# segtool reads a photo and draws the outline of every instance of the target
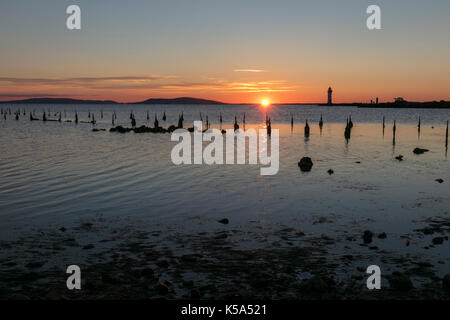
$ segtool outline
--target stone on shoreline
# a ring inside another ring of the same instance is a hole
[[[408,291],[414,288],[411,280],[408,276],[401,274],[397,272],[394,272],[389,279],[390,286],[394,289],[396,290],[403,291]]]
[[[367,230],[365,230],[363,236],[363,240],[365,244],[368,244],[372,242],[373,234],[371,231]]]
[[[450,292],[450,274],[446,274],[448,275],[445,275],[443,279],[442,284],[443,289],[449,292]]]
[[[444,240],[444,238],[442,237],[437,237],[432,239],[432,243],[435,245],[439,245],[443,244]]]
[[[303,281],[300,285],[300,290],[305,293],[314,295],[321,294],[325,294],[329,292],[334,284],[333,280],[329,278],[316,275],[311,278]]]

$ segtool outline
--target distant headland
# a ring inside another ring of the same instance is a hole
[[[179,97],[181,98],[167,99],[162,99],[152,98],[141,102],[137,102],[133,104],[195,104],[208,105],[212,105],[227,104],[219,101],[201,99],[188,97]]]
[[[85,100],[66,98],[31,98],[29,99],[20,100],[4,101],[0,101],[0,103],[15,104],[117,104],[117,102],[110,100]]]
[[[119,104],[121,103],[111,100],[85,100],[66,98],[31,98],[29,99],[18,100],[4,101],[0,101],[0,103],[7,104]],[[210,105],[218,105],[227,104],[219,101],[201,99],[188,97],[179,97],[181,98],[167,99],[163,99],[153,98],[143,101],[139,102],[135,102],[125,103],[123,104],[171,104]]]

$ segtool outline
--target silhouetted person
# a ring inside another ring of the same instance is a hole
[[[305,138],[308,138],[310,135],[310,128],[308,122],[308,121],[307,119],[305,123],[304,134]]]

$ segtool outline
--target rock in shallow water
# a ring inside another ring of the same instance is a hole
[[[387,234],[384,232],[378,235],[379,240],[380,239],[386,239],[387,238]]]
[[[219,220],[218,222],[222,224],[228,224],[229,222],[230,221],[226,218]]]
[[[418,155],[419,154],[424,154],[425,152],[429,152],[429,150],[428,149],[416,148],[413,150],[413,153]]]
[[[299,166],[301,171],[303,172],[307,172],[311,171],[312,167],[313,167],[313,163],[311,158],[307,157],[303,157],[299,162],[298,165]]]

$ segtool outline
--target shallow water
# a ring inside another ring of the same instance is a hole
[[[350,233],[360,234],[365,230],[389,233],[390,241],[378,244],[381,249],[428,256],[434,261],[441,261],[437,271],[444,273],[450,270],[450,253],[447,244],[423,250],[432,238],[424,237],[413,239],[414,230],[425,226],[427,218],[443,217],[449,219],[450,197],[450,165],[445,148],[445,121],[450,118],[450,110],[390,109],[360,109],[351,107],[275,106],[268,110],[273,129],[280,129],[280,170],[276,176],[260,176],[260,165],[188,165],[176,166],[171,162],[170,153],[175,143],[170,141],[170,134],[91,132],[92,124],[30,121],[28,114],[16,122],[13,115],[0,119],[0,239],[11,239],[30,229],[50,226],[69,226],[101,214],[107,218],[123,217],[149,230],[169,226],[181,234],[189,234],[203,230],[218,229],[217,219],[229,218],[231,228],[258,233],[273,232],[286,226],[295,227],[311,234],[325,234],[337,237]],[[214,128],[218,126],[219,112],[224,118],[224,128],[230,128],[237,114],[239,123],[246,113],[246,128],[262,128],[266,111],[256,106],[149,106],[127,105],[50,105],[50,118],[57,118],[55,112],[62,111],[63,119],[73,119],[76,109],[80,120],[88,120],[88,112],[94,112],[98,128],[110,129],[112,110],[116,111],[118,118],[116,125],[130,126],[129,114],[132,109],[139,125],[153,125],[154,113],[158,114],[160,125],[176,124],[178,116],[183,110],[186,128],[202,115],[204,122],[207,115]],[[314,164],[313,171],[302,174],[296,164],[302,156],[312,157]],[[3,108],[36,110],[36,116],[42,117],[43,105],[2,105]],[[355,125],[349,142],[344,139],[345,121],[350,114]],[[263,242],[235,238],[235,246],[264,246]],[[308,118],[311,126],[311,136],[306,140],[303,135],[303,122]],[[411,151],[416,147],[430,149],[425,155],[414,155]],[[397,122],[396,142],[393,146],[392,125],[394,118]],[[321,132],[317,124],[322,113],[325,124]],[[417,130],[417,120],[420,114],[422,122],[420,137]],[[289,123],[291,112],[296,120],[292,131]],[[386,116],[386,128],[383,136],[381,122]],[[405,161],[399,162],[393,158],[401,153]],[[163,110],[167,115],[167,122],[161,121]],[[411,239],[411,246],[405,247],[405,238]],[[342,249],[338,243],[333,250],[339,253]],[[150,121],[146,120],[146,111],[150,109]],[[327,169],[334,169],[334,175],[328,175]],[[439,178],[444,179],[443,185],[435,182]],[[100,109],[105,114],[101,120]]]

